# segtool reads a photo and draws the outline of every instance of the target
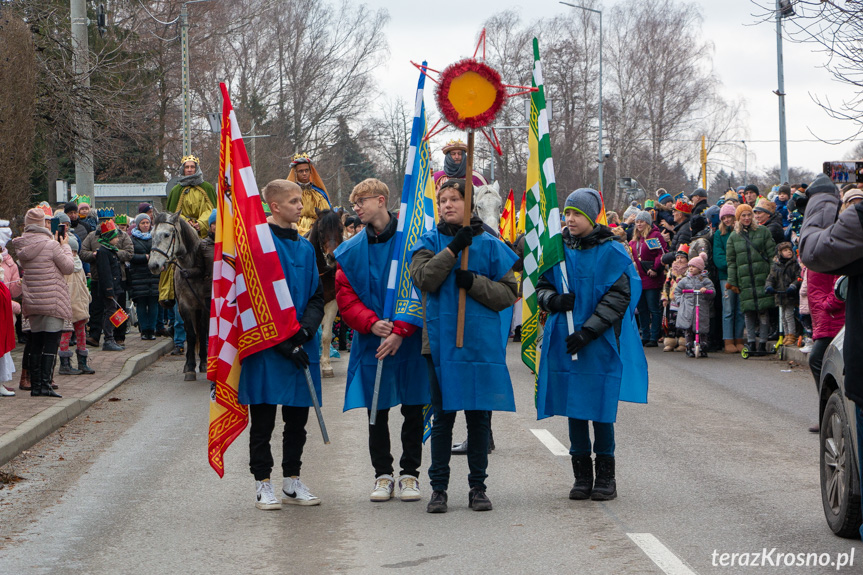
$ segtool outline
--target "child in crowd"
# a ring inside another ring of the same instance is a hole
[[[678,303],[676,326],[678,330],[683,330],[685,335],[685,345],[687,357],[695,357],[694,345],[696,329],[695,309],[696,297],[694,293],[683,293],[683,290],[692,290],[701,292],[698,298],[698,323],[697,330],[701,337],[705,338],[709,335],[710,327],[710,311],[715,294],[713,285],[705,271],[706,254],[702,253],[688,260],[687,275],[678,281],[674,290],[674,298]],[[707,351],[703,346],[700,351],[699,357],[707,358]]]
[[[275,180],[264,186],[263,193],[272,213],[272,221],[268,226],[295,308],[301,328],[295,335],[273,347],[252,354],[244,359],[239,384],[238,403],[249,406],[250,424],[250,470],[256,479],[256,508],[264,510],[281,509],[282,503],[306,506],[319,505],[321,501],[300,479],[301,459],[306,439],[306,425],[310,408],[313,404],[304,372],[309,368],[319,402],[321,398],[320,341],[315,335],[323,317],[324,300],[317,267],[314,248],[308,240],[299,236],[295,227],[303,209],[302,190],[298,184],[285,180]],[[278,405],[282,405],[284,428],[282,443],[282,463],[283,479],[281,501],[274,494],[270,476],[274,464],[270,445]]]
[[[685,351],[685,338],[679,333],[675,326],[678,312],[678,301],[674,296],[677,283],[687,273],[689,246],[683,243],[678,249],[674,261],[667,271],[660,298],[665,314],[666,333],[663,352],[680,351]]]
[[[782,310],[782,323],[784,330],[784,341],[786,347],[796,347],[796,320],[799,301],[799,289],[802,281],[801,276],[801,269],[790,242],[782,242],[777,247],[777,255],[774,259],[765,286],[765,292],[769,295],[773,295],[777,306]]]

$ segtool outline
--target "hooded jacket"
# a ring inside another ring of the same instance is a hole
[[[654,224],[648,236],[648,240],[654,239],[658,240],[660,247],[656,249],[652,249],[648,247],[647,242],[643,239],[634,239],[629,243],[636,266],[638,272],[642,282],[642,290],[660,289],[664,283],[662,256],[667,252],[667,245],[659,229]],[[655,274],[652,278],[648,273],[649,270],[655,271]]]
[[[732,232],[727,243],[728,283],[740,289],[740,304],[742,312],[753,311],[762,311],[775,307],[774,298],[765,293],[765,286],[771,267],[771,261],[775,254],[776,245],[768,229],[753,223],[750,228]]]
[[[71,321],[72,315],[71,301],[65,276],[74,272],[74,261],[71,249],[66,243],[62,245],[55,240],[48,229],[37,225],[27,225],[22,237],[14,238],[12,242],[23,271],[23,313],[25,317],[40,315],[60,318]]]

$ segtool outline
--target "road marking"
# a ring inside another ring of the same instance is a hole
[[[569,456],[570,454],[568,449],[550,432],[546,429],[532,429],[530,430],[555,456]]]
[[[687,565],[659,541],[656,537],[649,533],[627,533],[627,536],[643,550],[648,557],[667,575],[697,575]]]

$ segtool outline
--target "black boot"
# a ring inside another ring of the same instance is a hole
[[[617,495],[616,491],[615,470],[615,458],[612,456],[601,456],[597,455],[595,461],[596,473],[596,477],[593,490],[591,494],[591,499],[597,501],[602,501],[615,499]]]
[[[63,397],[52,389],[52,383],[54,367],[56,360],[56,355],[43,354],[41,358],[41,372],[40,376],[41,392],[41,396],[46,396],[60,398]]]
[[[78,369],[84,374],[95,374],[94,370],[88,366],[87,361],[88,357],[87,355],[83,355],[79,352],[76,352]]]
[[[694,346],[693,344],[687,344],[686,347],[686,356],[690,358],[694,358],[695,357]]]
[[[30,366],[29,374],[30,378],[30,386],[31,396],[42,396],[41,376],[42,370],[41,357],[31,353],[29,358]]]
[[[766,342],[759,342],[757,345],[757,353],[761,354],[765,354],[767,353],[766,346]]]
[[[72,367],[71,362],[71,357],[60,357],[60,368],[58,372],[61,375],[79,375],[84,372],[79,370]]]
[[[572,466],[575,479],[575,482],[569,494],[569,498],[573,500],[585,500],[590,498],[594,480],[593,473],[593,462],[590,455],[583,455],[585,456],[572,457]]]

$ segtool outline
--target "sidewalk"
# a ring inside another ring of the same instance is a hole
[[[49,435],[83,412],[91,405],[112,391],[132,376],[140,372],[174,348],[171,338],[160,338],[155,341],[143,341],[137,332],[128,333],[124,352],[105,352],[97,348],[90,349],[88,364],[97,372],[93,375],[62,376],[57,374],[59,366],[55,368],[54,382],[58,387],[57,392],[63,395],[62,399],[46,397],[32,397],[29,391],[23,391],[18,388],[24,344],[19,344],[11,354],[17,370],[12,380],[4,384],[15,391],[15,397],[0,397],[0,466],[4,465],[23,451]],[[73,357],[73,367],[77,363]]]

